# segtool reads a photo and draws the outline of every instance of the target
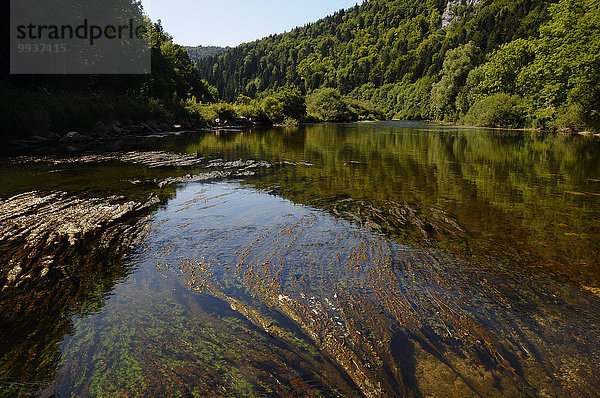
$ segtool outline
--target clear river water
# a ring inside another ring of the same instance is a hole
[[[600,138],[453,127],[429,123],[379,122],[375,123],[329,124],[247,131],[208,131],[110,142],[98,147],[49,148],[0,160],[0,262],[0,396],[142,396],[227,397],[260,396],[389,397],[600,396]]]

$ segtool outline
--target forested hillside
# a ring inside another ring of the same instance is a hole
[[[388,117],[407,119],[434,119],[492,126],[592,129],[600,126],[600,0],[484,0],[480,2],[462,2],[452,8],[453,22],[442,29],[442,16],[448,4],[445,0],[371,0],[287,33],[272,36],[234,48],[218,56],[202,60],[199,65],[202,76],[218,89],[221,98],[232,102],[241,94],[253,98],[265,92],[275,92],[285,86],[295,86],[306,95],[323,88],[330,88],[351,99],[370,102],[384,111]]]
[[[189,56],[192,61],[196,62],[209,57],[217,56],[231,48],[229,47],[207,46],[200,45],[195,47],[191,46],[185,46],[185,50],[186,50]]]
[[[218,47],[188,49],[176,44],[159,22],[152,25],[152,75],[122,75],[8,76],[8,11],[3,11],[2,47],[0,52],[3,74],[0,80],[0,104],[7,114],[0,125],[0,130],[11,136],[67,132],[76,129],[89,130],[96,122],[153,120],[214,122],[245,119],[250,122],[295,124],[302,121],[342,121],[385,118],[440,120],[486,126],[584,130],[600,130],[600,0],[384,0],[372,0],[288,32],[238,46],[194,63],[193,58],[221,51]],[[113,6],[135,4],[143,14],[142,5],[132,0],[114,0]]]

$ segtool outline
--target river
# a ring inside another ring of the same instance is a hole
[[[0,396],[327,396],[491,397],[496,396],[600,396],[600,138],[454,127],[414,122],[378,122],[374,123],[327,124],[248,131],[208,131],[112,142],[98,148],[49,149],[1,159],[0,214],[1,277],[0,308]]]

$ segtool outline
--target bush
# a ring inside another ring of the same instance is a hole
[[[184,101],[184,106],[186,111],[189,116],[211,123],[220,116],[215,112],[212,105],[208,105],[196,102],[196,98],[193,97]]]
[[[588,126],[588,119],[584,109],[581,105],[576,103],[572,103],[558,109],[558,114],[557,118],[555,122],[555,127],[559,130],[584,131]]]
[[[379,109],[369,101],[365,101],[350,99],[346,99],[345,101],[349,108],[352,113],[356,114],[359,120],[381,120],[385,118],[384,112]]]
[[[211,109],[216,113],[218,118],[222,121],[229,120],[234,120],[237,118],[237,114],[236,110],[234,106],[228,103],[220,102],[221,103],[211,105]]]
[[[326,88],[322,89],[316,90],[307,98],[307,110],[309,115],[321,121],[332,122],[356,121],[358,118],[357,114],[350,110],[346,102],[342,99],[340,94],[336,89],[330,88]]]
[[[300,91],[294,86],[286,86],[280,90],[275,94],[275,98],[281,102],[283,108],[282,111],[284,116],[295,119],[302,119],[306,117],[306,100]]]
[[[534,128],[541,129],[549,129],[555,126],[556,113],[556,109],[552,107],[547,107],[545,108],[540,108],[535,110],[532,115],[528,125]]]
[[[262,110],[267,117],[274,123],[282,121],[284,116],[283,111],[283,105],[277,98],[270,96],[263,99],[261,106]]]
[[[293,126],[297,126],[299,125],[299,121],[296,119],[286,116],[283,121],[283,125],[293,127]]]
[[[267,119],[266,115],[263,112],[262,108],[254,101],[248,104],[242,104],[237,106],[237,111],[238,115],[249,119],[261,121]]]
[[[514,128],[523,127],[524,121],[524,112],[521,105],[522,101],[520,97],[503,93],[496,93],[475,102],[463,119],[466,124],[479,126],[492,127],[503,127]]]

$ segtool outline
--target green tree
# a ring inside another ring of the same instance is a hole
[[[540,37],[537,42],[535,60],[523,70],[521,80],[529,83],[527,87],[527,95],[531,97],[537,107],[553,107],[558,108],[564,105],[564,109],[580,109],[586,125],[591,128],[600,129],[600,0],[562,0],[550,7],[551,20],[540,29]]]
[[[464,84],[457,95],[455,103],[459,115],[463,115],[467,113],[472,105],[479,99],[483,97],[481,84],[485,77],[485,71],[482,65],[470,71]]]
[[[309,116],[315,117],[319,120],[329,122],[339,122],[357,120],[357,115],[352,112],[337,90],[332,88],[326,88],[322,89],[316,90],[307,98],[307,109]]]
[[[456,98],[466,81],[470,71],[478,65],[481,56],[480,49],[471,42],[453,49],[447,51],[444,59],[440,81],[433,85],[431,93],[431,102],[435,117],[439,119],[448,118],[452,120],[457,120],[457,115]]]
[[[198,70],[191,61],[184,47],[173,43],[173,37],[165,32],[160,20],[152,26],[151,32],[152,54],[152,73],[144,84],[144,95],[162,99],[173,98],[174,94],[179,98],[185,99],[193,96],[204,102],[213,102],[217,99],[215,93],[200,75]]]
[[[280,122],[283,120],[284,114],[283,112],[284,108],[283,104],[276,98],[271,96],[267,96],[269,97],[264,98],[261,105],[263,111],[266,116],[273,122]]]
[[[281,102],[282,106],[282,111],[285,116],[298,120],[302,119],[306,117],[306,101],[305,97],[299,89],[295,86],[285,86],[275,94],[275,98]]]
[[[491,54],[488,62],[484,64],[482,70],[483,78],[480,84],[479,91],[483,94],[491,94],[499,92],[504,92],[514,94],[524,94],[523,89],[526,82],[522,81],[522,77],[521,72],[524,66],[528,65],[535,57],[536,48],[535,41],[522,39],[519,39],[505,44]]]
[[[523,99],[531,124],[535,126],[580,129],[587,128],[600,130],[600,0],[561,0],[549,7],[550,20],[541,26],[539,38],[518,39],[504,45],[490,55],[488,62],[483,65],[484,77],[476,94],[481,98],[486,95],[502,92],[520,95]]]

